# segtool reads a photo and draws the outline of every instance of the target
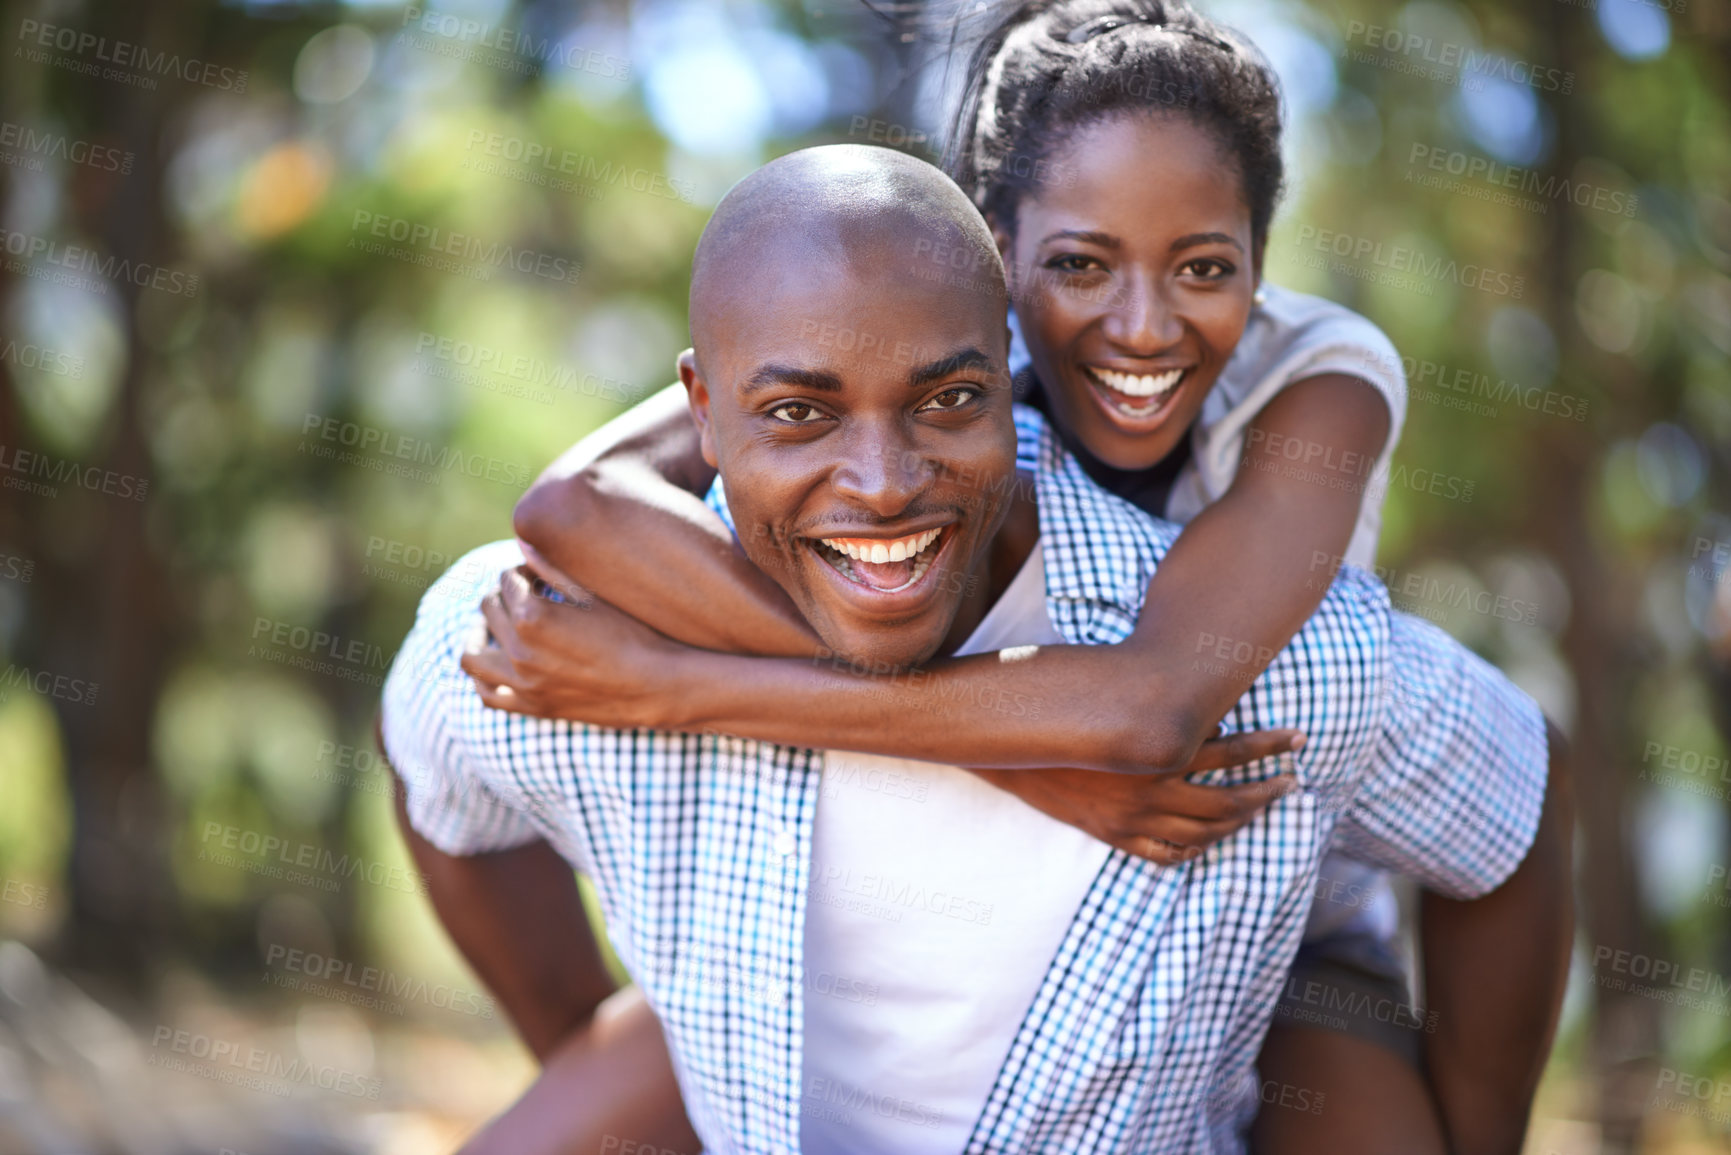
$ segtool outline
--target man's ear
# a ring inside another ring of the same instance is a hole
[[[708,386],[699,372],[693,349],[688,348],[677,357],[677,365],[679,377],[688,392],[688,401],[691,413],[700,435],[700,449],[705,462],[712,468],[719,468],[715,445]]]

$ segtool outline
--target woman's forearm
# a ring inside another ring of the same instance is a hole
[[[769,660],[695,651],[683,652],[674,672],[679,728],[740,734],[790,745],[865,751],[889,756],[991,768],[1038,768],[1061,766],[1126,773],[1168,770],[1187,764],[1212,723],[1180,715],[1162,705],[1163,691],[1179,675],[1151,663],[1147,654],[1122,646],[1057,645],[944,660],[923,668],[892,673],[861,669],[842,656]]]
[[[579,443],[553,463],[519,502],[514,519],[517,536],[573,581],[674,639],[707,649],[805,657],[817,651],[817,639],[777,584],[747,559],[722,521],[701,499],[715,475],[703,459],[681,386],[675,385],[648,399]]]
[[[802,658],[819,652],[821,643],[779,586],[745,556],[720,518],[700,499],[647,477],[630,479],[634,464],[601,462],[573,481],[558,521],[545,520],[527,525],[534,536],[519,534],[574,582],[675,640],[706,649]]]

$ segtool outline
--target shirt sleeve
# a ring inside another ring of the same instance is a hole
[[[1397,611],[1390,615],[1390,670],[1382,725],[1371,765],[1335,829],[1335,847],[1350,856],[1414,878],[1427,888],[1455,899],[1474,899],[1500,886],[1525,858],[1535,836],[1543,804],[1548,770],[1548,743],[1544,719],[1536,704],[1495,668],[1432,624]]]
[[[473,685],[458,663],[469,636],[482,625],[475,606],[503,571],[521,563],[521,555],[512,541],[488,545],[465,556],[430,588],[420,604],[416,621],[394,661],[383,688],[382,731],[386,755],[405,788],[407,813],[414,829],[442,852],[465,856],[509,849],[534,841],[540,834],[530,817],[478,776],[462,742],[460,695],[476,695]]]
[[[1367,381],[1384,399],[1390,414],[1389,434],[1373,466],[1366,471],[1358,521],[1344,556],[1347,561],[1365,568],[1373,567],[1393,453],[1403,429],[1408,406],[1408,390],[1403,361],[1392,342],[1373,321],[1332,301],[1265,284],[1266,295],[1204,404],[1192,434],[1193,459],[1174,485],[1166,512],[1170,518],[1184,524],[1230,489],[1242,463],[1248,426],[1280,392],[1301,380],[1327,374],[1341,374]]]

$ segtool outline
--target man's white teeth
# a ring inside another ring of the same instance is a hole
[[[1132,375],[1089,366],[1091,372],[1099,381],[1115,391],[1134,397],[1147,398],[1163,396],[1175,386],[1184,374],[1184,369],[1175,369],[1156,375]]]
[[[827,546],[856,560],[876,564],[902,561],[917,556],[933,543],[941,532],[940,528],[887,542],[878,540],[841,538],[819,539]]]

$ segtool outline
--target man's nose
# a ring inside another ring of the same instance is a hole
[[[1126,354],[1134,356],[1153,356],[1175,345],[1182,338],[1183,326],[1170,304],[1161,285],[1148,278],[1133,278],[1125,280],[1117,297],[1110,302],[1103,326],[1106,337]]]
[[[850,441],[846,457],[832,475],[832,485],[837,494],[881,518],[891,518],[903,513],[927,485],[932,472],[931,465],[910,439],[895,431],[879,427],[863,430]]]

